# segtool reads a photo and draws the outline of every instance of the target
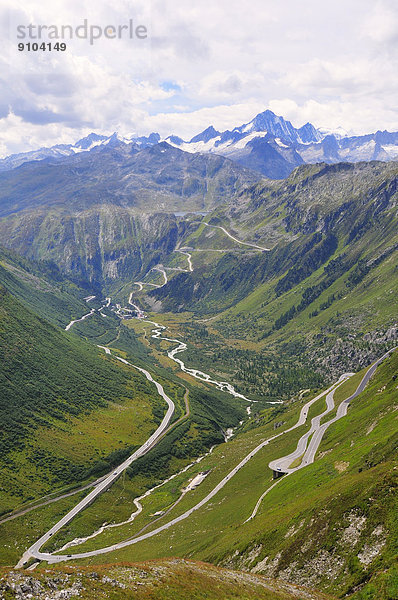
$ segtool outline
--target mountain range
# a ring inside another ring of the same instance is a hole
[[[208,153],[222,155],[265,176],[275,179],[287,177],[292,170],[301,164],[323,162],[331,164],[339,162],[353,162],[375,160],[388,161],[398,159],[398,132],[379,131],[363,135],[349,135],[342,130],[330,131],[326,129],[316,129],[310,122],[299,128],[295,128],[289,121],[267,109],[248,123],[219,133],[212,125],[187,141],[175,135],[169,135],[163,141],[158,133],[152,133],[147,136],[120,136],[116,133],[106,136],[93,133],[73,144],[64,144],[10,156],[0,160],[0,171],[10,170],[26,162],[48,159],[55,160],[84,152],[90,152],[101,146],[116,147],[126,146],[136,151],[165,141],[169,144],[190,153]]]

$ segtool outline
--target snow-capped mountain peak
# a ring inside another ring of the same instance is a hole
[[[299,128],[294,127],[291,122],[275,114],[270,110],[265,110],[257,115],[249,122],[225,131],[220,132],[211,125],[188,141],[184,141],[180,136],[172,135],[162,139],[158,133],[152,133],[147,136],[123,136],[115,132],[110,136],[92,133],[72,144],[62,144],[10,156],[0,160],[0,171],[11,170],[26,162],[48,159],[53,161],[62,160],[69,155],[109,148],[115,148],[128,146],[138,152],[148,147],[154,147],[154,155],[166,153],[172,146],[191,153],[214,153],[227,157],[231,160],[271,178],[277,179],[286,177],[297,166],[304,163],[324,162],[328,163],[361,161],[366,160],[398,160],[398,133],[383,131],[357,136],[347,134],[342,128],[332,129],[325,128],[317,129],[309,122]]]
[[[220,133],[211,125],[206,129],[199,134],[195,136],[191,139],[189,143],[203,142],[206,143],[210,140],[220,135]]]
[[[74,144],[74,148],[84,150],[88,150],[97,145],[108,139],[107,136],[101,135],[95,133],[91,133]]]

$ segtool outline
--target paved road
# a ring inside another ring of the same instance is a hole
[[[300,438],[296,451],[289,455],[276,460],[269,463],[269,467],[273,470],[281,471],[288,476],[296,471],[305,467],[314,462],[315,456],[325,432],[328,427],[341,418],[346,416],[350,402],[362,392],[373,375],[378,365],[393,352],[398,348],[397,346],[388,351],[380,358],[372,364],[365,374],[354,393],[340,404],[336,412],[336,416],[320,426],[320,419],[334,408],[333,394],[342,382],[338,382],[336,386],[329,391],[327,402],[328,406],[325,412],[312,420],[312,425],[315,419],[317,426],[313,432],[313,436],[307,448],[299,445],[305,437],[308,441],[308,432]],[[279,479],[264,492],[257,502],[253,511],[247,521],[251,520],[257,513],[263,499],[276,485],[280,483],[281,479]],[[293,460],[302,456],[304,449],[305,452],[300,465],[292,469],[288,468]],[[303,406],[302,413],[307,408]],[[329,408],[333,401],[333,408]],[[347,378],[348,374],[342,377]],[[319,398],[312,400],[312,403]]]
[[[325,395],[328,395],[340,385],[350,375],[346,374],[341,377],[337,383],[332,386],[327,390],[308,402],[302,407],[297,423],[290,428],[264,441],[255,448],[235,467],[199,502],[194,506],[175,518],[159,527],[151,531],[128,540],[123,541],[106,547],[91,551],[69,555],[59,555],[39,552],[39,549],[45,540],[45,535],[33,546],[29,550],[33,550],[28,556],[35,556],[50,563],[55,563],[73,559],[87,558],[103,554],[129,546],[150,538],[170,528],[189,517],[192,513],[198,510],[213,498],[241,468],[245,466],[259,451],[275,439],[293,430],[302,425],[306,422],[310,406]],[[329,422],[324,424],[328,426],[333,422],[346,414],[350,401],[363,391],[367,383],[379,364],[397,348],[394,348],[387,352],[370,367],[363,378],[354,394],[347,399],[343,401],[339,408],[343,406],[338,417],[337,416]],[[262,500],[267,493],[282,480],[278,480],[262,495],[256,505],[255,509],[248,520],[254,517]],[[22,566],[22,558],[20,562],[17,566]],[[302,463],[301,469],[307,465]],[[323,424],[319,429],[324,428]]]
[[[39,552],[40,548],[49,538],[49,532],[34,544],[22,558],[17,567],[23,566],[23,562],[32,556],[51,563],[55,563],[77,558],[86,558],[102,554],[131,545],[154,536],[163,531],[186,519],[194,512],[199,509],[218,493],[235,474],[244,466],[263,448],[273,440],[296,428],[305,423],[308,409],[313,403],[331,390],[334,386],[327,390],[308,402],[302,409],[297,423],[288,430],[275,435],[264,441],[255,448],[235,467],[211,490],[208,495],[193,507],[169,522],[149,532],[131,539],[103,548],[97,550],[70,555],[59,555]]]
[[[162,273],[164,278],[164,283],[160,285],[142,281],[137,281],[133,283],[139,287],[139,291],[142,291],[144,285],[152,286],[155,288],[160,288],[168,283],[168,278],[165,269],[186,272],[193,272],[192,255],[188,252],[186,250],[176,249],[175,252],[179,252],[187,257],[188,265],[188,270],[180,268],[166,267],[160,266],[151,268],[146,274],[146,275],[152,270],[158,271]],[[232,235],[222,226],[211,225],[207,222],[203,222],[206,226],[220,229],[231,239],[238,243],[255,249],[261,251],[270,251],[270,249],[251,243],[242,241]],[[196,249],[192,249],[192,251],[211,251],[224,253],[230,251],[227,249],[208,249],[204,250]],[[91,295],[87,300],[88,301],[96,297]],[[75,321],[67,327],[70,327]]]
[[[91,311],[80,318],[75,320],[73,320],[65,327],[65,331],[68,331],[75,323],[80,322],[84,320],[95,313],[97,310],[101,316],[105,317],[108,315],[106,315],[101,312],[104,308],[108,308],[109,307],[111,302],[111,298],[106,298],[105,301],[102,301],[102,305],[100,308],[96,309],[91,309]],[[87,303],[96,298],[96,296],[89,296],[83,299],[87,302]]]
[[[172,475],[167,479],[163,481],[159,484],[149,489],[142,495],[133,500],[136,510],[131,514],[127,520],[121,522],[111,523],[106,523],[93,533],[83,538],[76,538],[68,542],[61,548],[55,551],[54,550],[54,555],[69,548],[83,543],[98,536],[106,530],[120,527],[133,522],[138,515],[142,512],[143,508],[141,501],[156,490],[186,471],[195,464],[199,463],[205,455],[203,455],[188,465],[187,465],[180,471]],[[189,396],[189,392],[188,388],[185,388],[184,398],[185,406],[185,413],[176,421],[171,424],[158,440],[159,441],[180,423],[189,417],[190,413]],[[174,503],[166,512],[162,513],[162,517],[169,513],[175,505]],[[153,524],[153,521],[143,528],[146,529]],[[110,353],[108,348],[97,346],[103,348]]]
[[[168,283],[168,280],[167,275],[163,267],[155,267],[150,270],[154,270],[159,272],[163,275],[164,279],[164,283],[157,286],[160,288],[164,286]]]
[[[132,306],[133,306],[137,313],[137,318],[141,319],[145,317],[145,315],[141,308],[137,305],[133,303],[132,298],[133,300],[133,292],[131,292],[129,296],[128,303]]]
[[[311,427],[299,440],[296,448],[292,453],[269,463],[269,468],[275,471],[286,473],[294,472],[299,467],[291,469],[289,468],[293,461],[299,458],[303,455],[307,448],[308,441],[314,432],[318,432],[320,428],[320,420],[334,409],[334,394],[337,388],[354,374],[352,373],[348,373],[341,376],[337,384],[326,394],[326,408],[324,412],[314,417],[311,421]],[[322,438],[321,436],[316,447],[318,447]],[[307,416],[307,411],[304,416]]]
[[[314,462],[315,455],[318,449],[323,436],[327,428],[342,417],[346,416],[350,402],[362,392],[373,375],[378,365],[386,359],[396,348],[394,348],[387,352],[368,369],[354,393],[340,404],[336,412],[336,416],[327,422],[319,426],[309,444],[302,461],[303,466]]]
[[[8,521],[13,520],[30,512],[37,509],[42,507],[53,503],[65,498],[69,497],[86,490],[91,488],[97,485],[104,477],[98,479],[81,487],[77,488],[54,497],[49,498],[38,503],[23,509],[21,509],[0,520],[0,525]]]
[[[67,331],[76,323],[85,320],[85,319],[95,313],[95,309],[92,309],[90,312],[84,315],[80,318],[75,320],[73,320],[65,327],[65,331]]]
[[[146,442],[120,465],[113,470],[110,474],[97,484],[93,490],[80,502],[28,549],[15,567],[20,568],[32,557],[47,561],[49,554],[40,552],[40,548],[58,531],[75,517],[79,513],[93,502],[98,496],[109,488],[112,484],[120,475],[124,471],[136,460],[148,452],[160,439],[169,425],[173,415],[175,407],[174,403],[166,394],[161,384],[154,380],[148,371],[131,363],[120,357],[114,357],[118,360],[133,367],[145,375],[148,381],[154,384],[159,394],[167,403],[168,409],[161,423],[154,433],[150,436]],[[106,353],[110,354],[109,348],[103,347]]]
[[[335,417],[320,425],[322,418],[334,409],[334,394],[336,390],[347,378],[352,376],[352,373],[343,375],[340,379],[339,383],[327,394],[326,400],[327,408],[323,413],[313,418],[311,422],[311,428],[300,439],[294,452],[284,457],[270,462],[269,466],[272,470],[287,473],[291,473],[305,466],[314,462],[315,456],[326,430],[335,422],[346,415],[350,402],[362,392],[373,375],[378,365],[397,348],[388,351],[367,370],[354,393],[340,404],[337,409]],[[289,468],[293,461],[303,455],[301,464],[293,469]],[[312,434],[312,437],[307,448],[307,443]]]
[[[217,228],[223,231],[228,237],[237,242],[243,245],[245,245],[259,250],[268,252],[271,249],[263,247],[252,243],[244,242],[231,235],[224,227],[220,226],[212,225],[206,222],[203,222],[206,226],[214,228]]]
[[[193,272],[193,267],[191,259],[192,259],[192,255],[188,252],[179,249],[175,251],[178,252],[184,255],[186,255],[188,263],[188,267],[190,272]]]
[[[142,291],[144,285],[148,285],[153,287],[156,288],[160,288],[167,284],[168,280],[167,275],[163,267],[153,267],[148,271],[144,277],[151,271],[158,271],[163,274],[164,279],[164,283],[162,284],[156,284],[149,282],[140,281],[136,281],[133,283],[139,287],[139,291]]]

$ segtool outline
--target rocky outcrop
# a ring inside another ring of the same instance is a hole
[[[323,334],[319,334],[309,342],[307,354],[309,361],[317,371],[323,374],[327,373],[328,381],[335,381],[343,372],[356,371],[370,364],[379,357],[385,351],[398,345],[398,328],[396,324],[383,330],[374,330],[365,334],[357,333],[347,333],[348,322],[344,328],[332,330],[325,330]],[[353,324],[353,332],[359,324]]]
[[[103,206],[78,213],[69,213],[64,210],[60,211],[27,213],[4,220],[0,220],[0,236],[3,242],[21,254],[35,260],[52,261],[65,273],[77,282],[89,283],[93,286],[99,286],[117,280],[132,280],[143,269],[148,269],[174,250],[179,236],[179,227],[176,217],[172,214],[144,214],[138,215],[130,209],[107,206]]]

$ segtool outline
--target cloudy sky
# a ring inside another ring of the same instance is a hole
[[[398,130],[398,0],[390,0],[217,0],[113,0],[112,4],[103,0],[0,0],[1,53],[0,78],[0,156],[59,143],[70,143],[93,131],[108,134],[117,131],[124,135],[143,134],[158,131],[163,137],[172,133],[189,138],[211,124],[222,130],[250,121],[257,113],[268,108],[290,120],[297,127],[310,120],[316,127],[343,128],[349,132],[364,133],[379,129]],[[91,45],[87,39],[66,39],[66,52],[18,51],[17,27],[30,25],[70,25],[76,29],[85,19],[89,25],[100,27],[125,25],[133,18],[134,27],[145,26],[148,31],[147,39],[99,39]]]

